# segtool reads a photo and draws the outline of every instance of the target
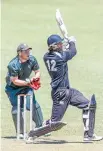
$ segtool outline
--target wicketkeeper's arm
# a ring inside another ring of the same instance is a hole
[[[20,86],[28,86],[28,82],[27,82],[23,80],[18,79],[18,77],[11,77],[10,80],[11,78],[11,83],[12,81],[15,85]]]
[[[40,70],[36,70],[34,71],[35,75],[35,76],[32,77],[30,81],[32,82],[33,81],[37,79],[40,79]]]

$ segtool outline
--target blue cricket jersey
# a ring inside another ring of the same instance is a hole
[[[44,56],[44,58],[43,58],[47,69],[51,78],[51,85],[52,89],[57,90],[55,89],[62,88],[68,88],[66,87],[70,88],[69,80],[68,75],[68,68],[67,61],[70,60],[76,55],[77,51],[75,45],[75,43],[74,42],[70,42],[69,44],[69,48],[65,51],[57,51],[59,52],[55,51],[47,52]]]

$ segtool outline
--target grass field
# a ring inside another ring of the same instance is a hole
[[[1,25],[2,38],[1,41],[1,81],[2,85],[1,94],[1,112],[2,144],[2,151],[13,151],[28,150],[33,151],[34,149],[40,151],[69,151],[91,151],[89,150],[97,151],[103,151],[103,141],[97,143],[89,144],[84,144],[80,142],[82,141],[83,129],[81,111],[71,106],[66,113],[63,119],[64,121],[68,121],[68,125],[60,131],[53,133],[51,137],[47,138],[41,138],[36,141],[36,144],[31,145],[27,145],[23,142],[18,142],[10,136],[15,136],[15,132],[11,117],[11,107],[7,97],[4,92],[5,82],[4,78],[6,74],[7,70],[7,65],[10,60],[16,55],[16,48],[21,42],[25,42],[33,47],[33,55],[37,58],[40,65],[41,73],[42,77],[42,86],[40,90],[36,93],[36,97],[42,108],[45,120],[50,117],[52,101],[50,95],[50,85],[49,87],[50,80],[42,59],[44,54],[47,50],[46,40],[48,36],[54,33],[60,33],[55,20],[55,12],[56,8],[60,9],[69,33],[76,36],[77,42],[77,46],[78,54],[73,60],[68,63],[69,67],[71,86],[76,88],[83,92],[89,99],[94,92],[96,95],[98,105],[96,119],[96,131],[99,135],[103,135],[103,0],[51,0],[53,1],[45,0],[2,0]]]

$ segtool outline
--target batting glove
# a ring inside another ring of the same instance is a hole
[[[68,39],[70,44],[70,42],[74,42],[75,44],[76,40],[74,36],[70,36]]]

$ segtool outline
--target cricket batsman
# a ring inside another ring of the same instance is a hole
[[[71,105],[76,107],[80,109],[82,109],[83,113],[84,133],[84,141],[95,141],[100,140],[103,138],[100,136],[96,136],[94,133],[95,118],[96,106],[96,102],[95,95],[92,95],[90,102],[87,98],[84,97],[82,93],[75,89],[70,87],[70,85],[68,73],[68,67],[67,62],[73,58],[76,54],[77,52],[75,44],[75,39],[73,36],[66,39],[68,41],[69,47],[69,48],[64,51],[63,50],[63,39],[58,35],[51,35],[48,39],[47,41],[49,53],[48,51],[44,56],[44,61],[47,69],[51,78],[51,84],[52,90],[51,94],[52,94],[53,103],[51,119],[45,122],[47,122],[48,123],[52,121],[60,121],[63,117],[68,106]]]
[[[51,78],[51,94],[53,102],[51,118],[50,119],[46,121],[47,129],[45,125],[45,127],[34,132],[32,130],[29,134],[29,137],[33,136],[33,134],[38,137],[47,132],[52,131],[53,125],[54,122],[56,128],[56,126],[57,122],[61,121],[67,109],[70,105],[74,106],[82,110],[82,114],[84,127],[84,138],[83,136],[84,141],[98,141],[102,139],[103,139],[103,137],[101,136],[96,136],[94,132],[95,121],[96,105],[97,104],[96,102],[95,95],[92,95],[91,100],[88,100],[82,93],[75,89],[70,87],[70,85],[68,73],[68,67],[67,62],[68,62],[73,59],[77,52],[75,44],[76,39],[72,36],[65,40],[68,44],[68,48],[64,49],[66,50],[64,52],[63,46],[64,40],[58,35],[51,35],[47,40],[48,48],[48,52],[44,55],[44,59],[45,65]],[[49,128],[50,126],[51,128],[51,129]]]
[[[28,94],[33,95],[33,115],[32,119],[35,123],[37,128],[38,127],[42,126],[43,121],[43,117],[42,112],[40,106],[36,100],[35,97],[34,90],[35,90],[39,89],[40,85],[40,72],[38,63],[36,59],[33,55],[30,55],[32,48],[30,47],[26,44],[22,43],[17,48],[17,56],[10,61],[7,67],[8,68],[8,72],[6,78],[6,83],[5,91],[9,99],[12,106],[12,110],[11,111],[12,117],[16,131],[17,133],[17,96],[20,94]],[[20,107],[20,138],[23,138],[23,118],[22,114],[23,110],[23,99],[21,96]],[[27,98],[27,102],[26,106],[27,110],[30,110],[30,99],[28,95]],[[26,79],[29,79],[32,71],[34,72],[34,76],[29,80]]]

